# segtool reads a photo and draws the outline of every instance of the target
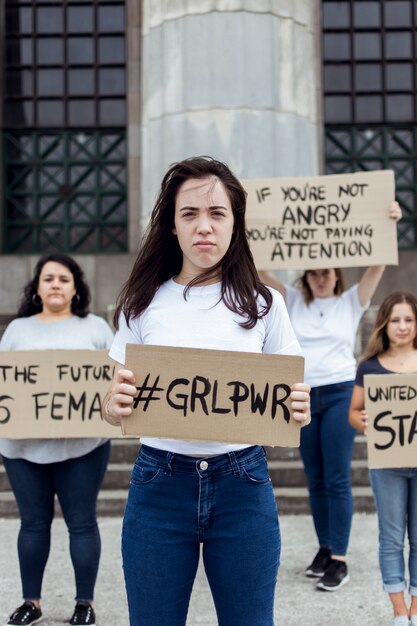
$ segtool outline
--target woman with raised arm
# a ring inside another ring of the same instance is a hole
[[[198,566],[201,543],[204,563],[220,626],[273,626],[273,604],[280,551],[280,534],[276,507],[264,450],[256,445],[154,438],[141,438],[141,449],[133,470],[123,526],[122,551],[131,626],[177,626],[185,624],[191,592]],[[172,165],[164,176],[146,236],[129,279],[120,296],[115,318],[118,329],[109,355],[118,362],[112,386],[103,404],[103,415],[114,425],[130,415],[136,391],[134,373],[124,368],[126,343],[131,343],[293,355],[300,353],[281,295],[259,281],[245,234],[246,194],[241,184],[226,165],[208,157],[193,157]],[[302,383],[293,386],[291,394],[292,418],[303,425],[309,422],[309,387]]]
[[[278,281],[271,273],[265,272],[258,273],[264,282],[281,291],[286,301],[290,319],[305,358],[305,380],[311,387],[311,424],[301,432],[300,450],[307,478],[312,515],[319,546],[318,552],[305,571],[306,576],[318,579],[317,588],[324,591],[336,591],[349,581],[346,559],[353,510],[350,475],[350,469],[355,431],[348,423],[348,413],[356,367],[354,355],[354,342],[360,320],[376,290],[385,269],[382,265],[367,268],[358,283],[346,291],[342,270],[337,269],[306,270],[296,283],[296,287]],[[389,217],[397,222],[401,217],[401,209],[395,201],[389,209]]]
[[[417,468],[402,468],[370,469],[369,474],[378,516],[379,532],[379,560],[384,589],[389,595],[393,608],[392,626],[417,626]],[[372,334],[358,368],[350,408],[349,419],[352,427],[366,434],[368,423],[368,416],[365,408],[364,375],[372,374],[417,373],[417,299],[409,292],[395,292],[385,298],[379,309]],[[404,539],[407,531],[410,549],[409,562],[409,590],[411,597],[411,604],[408,609],[404,595],[406,584],[404,557]]]
[[[110,441],[100,438],[80,438],[76,439],[0,439],[0,452],[20,512],[21,522],[18,538],[18,553],[24,602],[12,614],[7,624],[11,626],[35,624],[42,620],[41,599],[42,580],[49,554],[55,495],[58,497],[69,534],[70,553],[75,576],[76,604],[69,624],[76,626],[95,626],[95,614],[93,606],[94,590],[99,564],[101,544],[96,515],[96,502],[109,457]],[[0,342],[0,350],[93,349],[105,349],[111,345],[114,334],[105,320],[89,312],[90,292],[81,268],[72,257],[56,252],[41,258],[35,266],[33,277],[26,286],[16,318],[8,325]]]

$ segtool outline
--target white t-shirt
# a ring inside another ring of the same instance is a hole
[[[300,347],[293,331],[282,296],[272,288],[273,302],[270,312],[251,329],[244,329],[238,324],[243,318],[229,310],[220,299],[221,295],[221,283],[192,287],[184,300],[184,287],[170,279],[159,288],[149,306],[139,317],[130,321],[130,327],[127,326],[124,315],[120,315],[119,326],[109,353],[112,358],[121,364],[125,364],[125,345],[130,343],[262,353],[296,355],[300,353]],[[245,448],[246,444],[230,444],[218,442],[192,441],[148,437],[140,439],[142,443],[157,448],[177,453],[202,456],[220,454]]]
[[[356,362],[354,356],[354,343],[359,322],[369,303],[364,308],[360,305],[357,284],[339,296],[315,299],[308,305],[305,303],[301,290],[286,284],[285,288],[287,293],[286,302],[291,321],[305,358],[305,381],[313,387],[354,380],[356,371]]]

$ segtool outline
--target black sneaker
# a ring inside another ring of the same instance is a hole
[[[343,561],[332,559],[323,576],[316,586],[319,589],[327,591],[335,591],[348,582],[349,578],[347,566],[345,562]]]
[[[26,601],[14,611],[6,625],[7,626],[13,625],[14,626],[18,625],[22,626],[26,625],[35,624],[42,620],[42,614],[41,609],[36,607],[34,603],[30,601]]]
[[[77,602],[75,607],[74,612],[69,622],[71,625],[82,626],[93,626],[96,624],[95,617],[95,613],[93,607],[87,602]]]
[[[311,564],[306,568],[305,573],[306,577],[322,577],[331,561],[331,550],[325,547],[321,547],[314,558]]]

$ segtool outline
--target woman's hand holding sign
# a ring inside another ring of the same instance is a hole
[[[128,417],[132,412],[132,406],[137,390],[135,385],[136,381],[134,373],[130,370],[126,369],[123,365],[118,364],[116,367],[111,387],[104,399],[102,407],[102,414],[104,419],[112,425],[119,426],[123,417]]]
[[[134,373],[119,363],[116,367],[112,384],[104,399],[102,406],[102,414],[104,419],[109,423],[115,426],[120,426],[122,418],[130,416],[133,409],[134,399],[137,394],[136,380]],[[296,383],[292,385],[290,397],[292,417],[304,427],[311,422],[310,408],[310,385],[303,383]]]
[[[300,422],[302,427],[307,425],[311,422],[310,405],[310,385],[303,383],[295,383],[291,388],[291,395],[290,393],[292,416],[295,421]]]

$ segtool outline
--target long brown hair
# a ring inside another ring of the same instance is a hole
[[[301,290],[304,300],[306,304],[310,304],[314,299],[314,297],[310,287],[307,281],[307,277],[308,273],[313,270],[307,270],[295,281],[294,285]],[[345,290],[345,283],[343,273],[340,268],[334,268],[337,280],[334,290],[334,295],[341,295]]]
[[[391,294],[386,297],[379,307],[373,330],[369,338],[365,351],[360,360],[366,360],[384,353],[388,350],[390,344],[386,329],[392,314],[393,307],[397,304],[408,303],[411,307],[417,323],[417,300],[412,293],[404,291],[398,291]],[[417,350],[417,332],[413,342],[413,347]]]
[[[134,264],[130,277],[123,287],[118,299],[113,323],[118,329],[118,320],[122,311],[127,321],[140,315],[151,302],[158,288],[167,280],[178,274],[182,268],[183,255],[177,238],[173,233],[176,196],[181,185],[186,181],[193,178],[198,179],[214,176],[222,182],[230,199],[234,218],[234,228],[230,245],[224,257],[214,266],[206,270],[189,282],[184,289],[184,298],[192,286],[200,284],[209,278],[216,275],[220,268],[222,277],[221,298],[226,306],[232,311],[247,319],[239,324],[245,328],[253,328],[259,319],[267,314],[272,304],[272,295],[268,288],[260,282],[248,244],[245,225],[246,193],[241,184],[226,164],[207,156],[188,158],[180,162],[172,164],[163,178],[159,194],[140,250]],[[258,295],[262,296],[264,302],[259,307],[257,299]]]

